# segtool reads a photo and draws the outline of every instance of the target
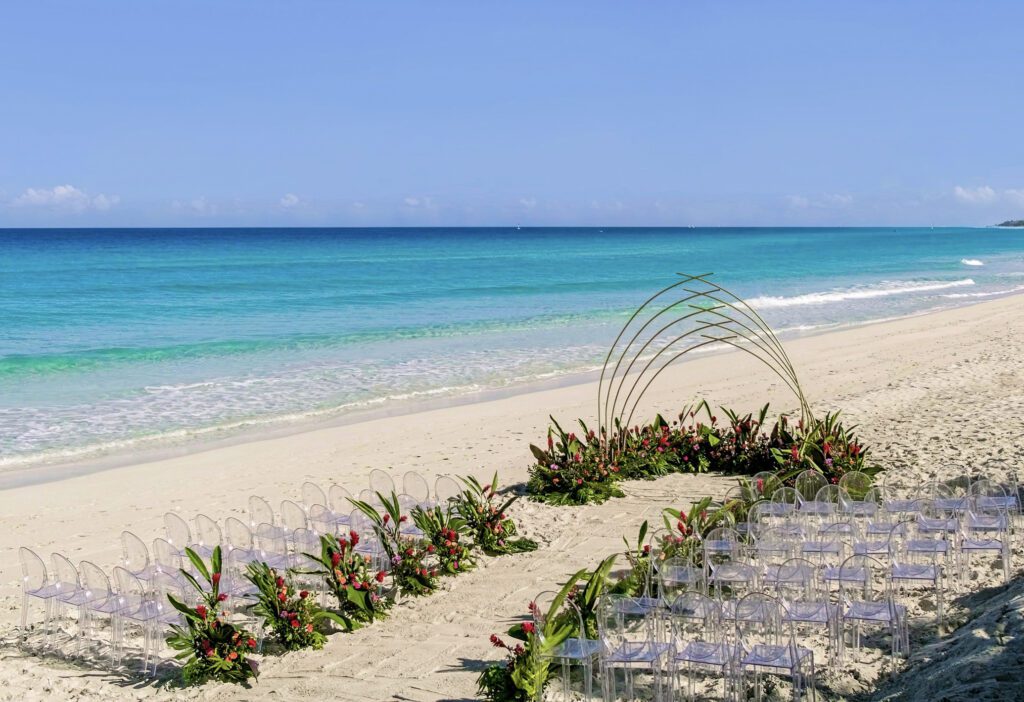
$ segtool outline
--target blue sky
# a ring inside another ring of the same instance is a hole
[[[986,224],[1024,214],[1024,4],[1018,1],[674,2],[491,2],[77,1],[11,0],[0,5],[0,226],[479,225]]]

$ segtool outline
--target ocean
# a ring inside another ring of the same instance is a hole
[[[715,273],[714,280],[746,299],[785,337],[966,304],[1024,291],[1024,230],[943,228],[861,229],[724,228],[438,229],[210,229],[0,230],[0,471],[92,458],[146,446],[178,444],[259,427],[281,427],[312,419],[329,419],[376,408],[398,409],[429,398],[456,398],[486,391],[514,389],[595,370],[629,314],[653,292],[675,281],[675,273]]]

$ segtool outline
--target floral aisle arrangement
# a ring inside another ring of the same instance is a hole
[[[470,534],[466,521],[456,515],[454,504],[450,503],[443,505],[438,505],[427,508],[417,507],[412,510],[413,523],[422,531],[429,542],[428,551],[437,558],[440,572],[446,575],[454,575],[472,569],[475,565],[475,556],[469,542],[465,540]]]
[[[247,565],[246,578],[257,588],[258,598],[252,612],[262,618],[270,639],[287,651],[305,648],[321,649],[326,637],[318,629],[318,624],[326,618],[333,618],[331,613],[325,612],[316,606],[314,597],[306,590],[297,591],[288,574],[280,574],[265,563],[255,562]]]
[[[219,545],[213,551],[209,568],[200,556],[190,549],[186,549],[186,554],[196,572],[206,582],[206,588],[189,572],[182,568],[181,573],[197,592],[199,603],[193,608],[169,594],[168,598],[172,606],[184,616],[185,625],[172,625],[167,641],[172,649],[179,651],[175,658],[185,661],[181,671],[185,685],[199,684],[209,681],[243,683],[259,674],[256,662],[251,656],[258,643],[251,633],[227,620],[228,612],[224,607],[229,595],[220,591],[222,572],[221,551]]]
[[[818,470],[835,483],[843,474],[855,470],[872,475],[881,469],[868,463],[868,451],[857,438],[853,426],[844,426],[836,412],[806,425],[800,420],[793,425],[784,414],[769,427],[765,424],[769,409],[767,404],[755,415],[742,415],[722,408],[728,422],[721,423],[705,401],[683,411],[670,423],[659,414],[649,426],[618,427],[609,438],[603,429],[600,436],[580,421],[581,433],[565,432],[553,417],[548,433],[546,448],[530,445],[535,461],[531,468],[527,488],[532,498],[553,504],[583,504],[603,501],[623,494],[616,482],[625,479],[652,479],[672,472],[695,473],[717,471],[730,474],[751,475],[765,471],[779,471],[789,475],[808,468]]]
[[[373,570],[373,556],[355,552],[361,538],[357,532],[351,531],[345,536],[324,535],[320,537],[321,550],[319,554],[304,554],[315,565],[305,573],[320,575],[326,588],[335,598],[338,604],[336,616],[326,616],[342,626],[347,631],[352,631],[385,615],[391,604],[391,599],[383,594],[383,583],[387,574],[382,570]]]
[[[420,596],[433,592],[438,586],[437,550],[433,543],[421,533],[402,511],[398,497],[393,491],[389,497],[378,493],[384,511],[380,512],[370,504],[362,501],[352,501],[372,521],[375,531],[389,563],[392,580],[399,593],[406,595]]]
[[[535,550],[538,546],[533,540],[517,536],[516,522],[507,516],[507,510],[518,499],[517,495],[506,498],[498,492],[498,476],[496,472],[491,482],[484,485],[473,476],[461,477],[465,487],[459,496],[454,499],[454,508],[456,513],[464,522],[468,530],[473,536],[475,545],[488,555],[497,555]]]

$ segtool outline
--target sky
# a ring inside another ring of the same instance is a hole
[[[775,225],[984,225],[1024,216],[1024,4],[1018,0],[653,1],[381,2],[250,0],[6,1],[0,5],[0,227],[212,226]]]

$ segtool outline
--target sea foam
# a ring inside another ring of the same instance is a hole
[[[953,281],[928,281],[901,283],[883,283],[876,286],[866,286],[803,294],[789,297],[775,296],[762,296],[752,298],[746,301],[754,308],[775,308],[808,305],[818,305],[853,300],[867,299],[922,292],[927,292],[974,285],[974,279],[967,278]]]

